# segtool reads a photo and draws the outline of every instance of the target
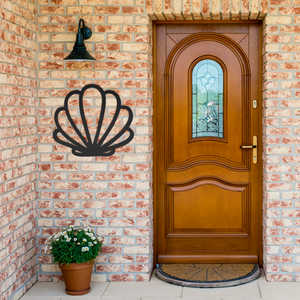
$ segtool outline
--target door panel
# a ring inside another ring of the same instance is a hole
[[[250,152],[241,151],[239,147],[246,141],[250,130],[250,117],[246,107],[249,103],[249,99],[244,94],[248,88],[248,78],[250,71],[248,65],[242,61],[243,57],[236,55],[229,47],[227,38],[222,39],[221,35],[213,34],[201,34],[193,36],[194,38],[189,41],[186,38],[185,49],[180,52],[176,52],[171,62],[174,66],[170,65],[169,83],[167,87],[168,106],[166,108],[167,113],[166,117],[169,119],[167,131],[171,133],[169,137],[166,149],[166,154],[173,153],[173,157],[168,155],[169,159],[167,169],[183,169],[203,163],[216,164],[222,164],[228,168],[235,168],[249,169],[249,158],[247,163],[246,157]],[[191,108],[192,104],[191,97],[191,73],[194,62],[209,58],[222,63],[224,75],[224,138],[207,137],[195,138],[191,137],[192,118]],[[230,99],[230,105],[228,105],[228,99]],[[245,84],[242,80],[247,80]]]
[[[174,185],[169,187],[167,216],[169,227],[167,235],[185,233],[245,233],[247,221],[247,212],[246,208],[249,201],[249,195],[247,195],[247,186],[231,186],[212,179],[200,181],[183,187]],[[186,199],[189,199],[188,206]],[[223,217],[225,214],[226,218]]]
[[[157,24],[156,66],[155,125],[155,200],[156,255],[158,263],[241,262],[258,262],[261,233],[260,223],[261,213],[260,176],[261,156],[258,150],[259,163],[253,164],[252,149],[241,149],[240,145],[252,145],[253,135],[260,137],[261,124],[259,109],[252,109],[252,99],[258,100],[259,40],[259,24],[236,24],[208,25],[192,24],[179,26],[175,24]],[[215,83],[223,86],[222,93],[218,95],[214,88]],[[223,74],[222,80],[214,72],[211,62],[213,66],[219,66],[219,74]],[[193,73],[195,66],[204,66],[202,73]],[[209,132],[198,135],[192,132],[195,128]],[[215,134],[219,129],[221,134]]]

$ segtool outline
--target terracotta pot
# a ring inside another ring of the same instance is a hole
[[[74,295],[83,295],[89,292],[90,290],[90,284],[92,272],[94,264],[94,259],[93,261],[87,262],[80,264],[74,263],[70,263],[67,267],[67,264],[59,264],[60,269],[61,269],[66,288],[65,290],[67,294]]]

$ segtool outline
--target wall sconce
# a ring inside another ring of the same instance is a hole
[[[85,26],[84,20],[81,18],[79,22],[78,29],[78,31],[75,43],[72,52],[63,60],[76,60],[80,61],[85,60],[95,60],[95,58],[91,56],[88,52],[84,43],[84,40],[88,39],[92,36],[92,32],[90,28],[86,27]],[[83,26],[81,28],[81,22]]]

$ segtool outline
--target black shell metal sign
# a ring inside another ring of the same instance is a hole
[[[54,118],[57,129],[54,130],[53,137],[56,142],[72,149],[72,153],[77,156],[110,156],[114,154],[117,148],[121,147],[129,143],[134,138],[134,133],[130,126],[133,119],[133,114],[131,109],[127,106],[121,104],[121,100],[118,94],[111,90],[104,91],[100,86],[94,84],[90,84],[85,86],[80,90],[71,91],[66,97],[64,102],[64,106],[57,109]],[[86,118],[83,102],[83,93],[89,89],[97,89],[101,95],[102,100],[100,113],[99,117],[99,121],[96,127],[96,132],[93,136],[89,129]],[[79,99],[79,107],[80,115],[85,135],[82,134],[72,117],[69,108],[69,100],[73,95],[78,95]],[[101,130],[105,114],[107,102],[106,96],[115,97],[116,103],[116,109],[112,119],[105,131],[101,136]],[[109,139],[108,137],[116,123],[122,109],[128,111],[128,118],[126,123],[121,130]],[[74,138],[63,130],[59,122],[59,117],[65,117],[59,115],[64,112],[70,124],[79,138]],[[126,132],[130,133],[121,142],[120,139]],[[61,134],[65,139],[64,141],[57,135]]]

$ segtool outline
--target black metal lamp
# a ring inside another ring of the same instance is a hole
[[[95,58],[91,56],[88,52],[84,43],[84,40],[88,39],[92,36],[92,32],[90,28],[86,27],[85,26],[84,20],[81,18],[79,22],[78,29],[78,31],[75,43],[72,52],[63,60],[80,60],[78,61],[87,60],[95,60]],[[83,26],[82,28],[81,26],[81,22]]]

